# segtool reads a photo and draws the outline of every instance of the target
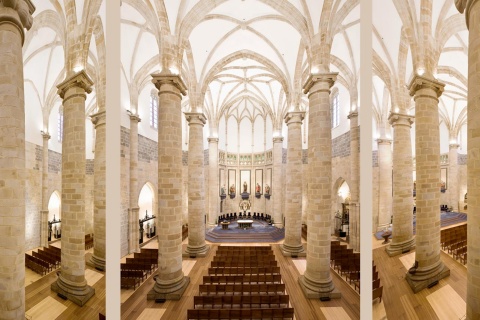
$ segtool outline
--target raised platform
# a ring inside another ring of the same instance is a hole
[[[268,243],[277,242],[285,238],[285,229],[280,229],[270,225],[263,221],[259,221],[253,220],[252,228],[244,229],[239,228],[236,221],[231,221],[228,229],[222,229],[222,226],[217,226],[206,233],[205,238],[208,241],[216,243],[225,242],[229,243],[238,242],[255,243],[253,242]]]

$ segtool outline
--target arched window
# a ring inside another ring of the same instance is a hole
[[[58,142],[62,142],[63,140],[63,111],[61,107],[59,110],[57,124],[57,138]]]
[[[158,130],[158,95],[154,92],[152,92],[150,98],[150,126],[154,129]]]
[[[332,93],[331,106],[331,115],[332,125],[332,129],[338,126],[339,124],[339,111],[340,113],[339,106],[339,94],[338,90],[334,90]]]

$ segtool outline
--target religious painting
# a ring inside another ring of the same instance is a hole
[[[225,195],[229,192],[228,191],[225,181],[225,173],[224,175],[225,170],[223,169],[219,169],[219,195]]]
[[[263,169],[256,169],[255,172],[255,193],[258,194],[262,194],[263,184]]]
[[[441,186],[441,192],[444,194],[447,188],[447,168],[441,168],[440,176]]]
[[[241,193],[251,193],[251,174],[250,170],[240,170],[240,179],[241,189]]]
[[[272,168],[268,168],[266,171],[266,175],[264,191],[265,194],[271,195],[272,191],[271,187],[272,177]]]
[[[228,193],[231,194],[235,194],[236,192],[236,170],[232,169],[229,169],[228,172],[228,183],[229,189]]]

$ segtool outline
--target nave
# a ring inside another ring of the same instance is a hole
[[[298,276],[304,272],[306,264],[305,258],[287,258],[282,255],[280,243],[271,244],[283,280],[286,286],[286,291],[290,298],[290,303],[295,311],[295,319],[330,319],[360,319],[360,298],[358,293],[346,282],[331,270],[332,278],[336,288],[342,293],[342,299],[333,299],[327,302],[322,302],[316,299],[306,299],[298,283]],[[194,259],[184,258],[182,267],[185,275],[190,277],[190,283],[179,301],[169,300],[163,303],[155,303],[155,301],[147,301],[146,296],[155,282],[151,275],[133,294],[133,290],[121,289],[122,301],[121,313],[124,320],[135,319],[141,320],[150,319],[177,319],[182,320],[186,319],[187,310],[193,308],[193,297],[198,294],[199,286],[202,282],[203,276],[207,274],[207,270],[216,252],[219,245],[208,243],[212,246],[205,258]],[[264,246],[268,244],[256,243],[243,244],[239,243],[229,243],[224,245],[253,246]],[[156,247],[157,241],[149,242],[146,247]],[[185,248],[188,240],[185,240],[183,246]]]

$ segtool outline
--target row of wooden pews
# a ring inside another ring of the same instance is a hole
[[[350,285],[354,281],[360,281],[360,253],[354,253],[353,250],[348,248],[347,245],[341,244],[341,242],[337,240],[331,242],[331,253],[330,257],[331,261],[331,265],[334,270],[337,270],[340,276],[344,275],[346,280],[350,282]]]
[[[383,293],[383,286],[380,285],[380,280],[378,271],[376,270],[376,266],[373,261],[372,264],[372,289],[373,291],[372,296],[372,300],[379,298],[379,302],[381,302]],[[360,294],[360,280],[354,282],[355,289],[356,291],[357,289]]]
[[[61,262],[61,251],[59,248],[52,246],[47,247],[43,247],[43,249],[38,249],[37,253],[33,250],[32,255],[25,253],[25,263],[26,267],[32,270],[41,275],[44,275],[53,270],[59,267]]]
[[[158,267],[158,249],[146,249],[142,248],[140,253],[134,253],[134,258],[126,258],[126,263],[121,263],[121,287],[125,287],[128,288],[133,287],[134,291],[143,281],[147,279],[148,275],[153,273]]]
[[[285,285],[282,281],[280,268],[270,247],[263,246],[257,247],[219,246],[206,276],[203,277],[203,283],[199,287],[199,294],[194,297],[194,308],[187,311],[187,320],[208,319],[294,319],[294,309],[290,307],[289,296],[285,294]]]
[[[459,226],[441,230],[441,245],[442,249],[453,255],[454,259],[459,260],[462,264],[466,264],[467,260],[467,224]]]

